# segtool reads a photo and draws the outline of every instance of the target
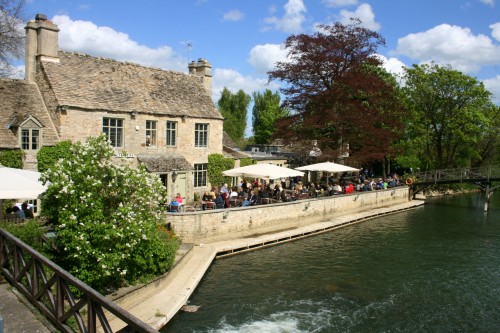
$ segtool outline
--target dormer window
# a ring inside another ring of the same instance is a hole
[[[20,124],[19,129],[20,143],[22,150],[39,150],[41,147],[42,141],[41,143],[42,135],[42,125],[34,118],[31,116],[26,120]]]

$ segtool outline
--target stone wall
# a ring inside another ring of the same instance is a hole
[[[202,119],[186,117],[170,117],[159,115],[138,113],[134,116],[127,113],[110,113],[103,111],[89,111],[69,109],[65,115],[61,115],[61,123],[60,128],[61,140],[83,141],[90,136],[94,137],[102,134],[102,122],[104,117],[123,119],[124,142],[122,148],[116,148],[118,154],[125,150],[128,154],[161,155],[167,156],[171,154],[182,155],[192,165],[199,163],[207,163],[209,154],[217,153],[222,155],[222,120],[214,119]],[[204,123],[209,124],[208,133],[208,147],[204,148],[194,147],[194,141],[195,123]],[[157,146],[146,146],[146,120],[157,121]],[[166,120],[177,122],[176,147],[166,147]]]
[[[409,201],[408,187],[404,186],[391,189],[357,193],[291,202],[240,208],[223,209],[199,212],[173,213],[167,213],[166,220],[183,242],[192,243],[200,243],[212,241],[219,241],[244,237],[302,226],[305,218],[309,224],[312,219],[322,220],[334,216],[338,216],[370,209],[388,206]]]

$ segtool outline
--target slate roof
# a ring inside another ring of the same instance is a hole
[[[172,155],[168,156],[160,155],[138,155],[137,157],[140,162],[144,163],[144,164],[149,172],[170,172],[175,170],[178,171],[191,171],[194,169],[191,165],[183,156],[179,155]]]
[[[253,157],[251,155],[241,151],[225,146],[223,146],[223,156],[227,158],[240,159],[245,158],[249,158]]]
[[[132,111],[173,116],[185,116],[201,118],[223,119],[203,85],[200,77],[172,71],[168,71],[110,59],[90,56],[83,54],[58,51],[60,63],[50,62],[42,62],[42,66],[50,83],[59,105],[66,105],[73,107],[91,110],[100,110],[122,112],[128,112]]]
[[[12,127],[16,127],[29,118],[30,115],[36,119],[43,127],[43,132],[42,142],[44,146],[50,146],[55,145],[58,141],[58,137],[45,106],[36,84],[27,82],[22,80],[8,79],[0,79],[0,148],[9,149],[20,149],[18,136],[14,134]]]

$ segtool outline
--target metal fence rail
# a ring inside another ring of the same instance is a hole
[[[496,181],[500,180],[500,167],[496,166],[496,167],[463,168],[455,169],[446,169],[430,171],[418,172],[411,175],[415,178],[415,183],[431,183],[460,182],[490,181]]]
[[[0,268],[5,278],[39,309],[60,331],[71,333],[77,332],[88,333],[100,332],[111,333],[115,331],[109,326],[108,315],[118,318],[123,322],[122,328],[114,332],[135,332],[140,333],[146,332],[159,333],[154,328],[141,321],[82,282],[32,248],[3,229],[0,229]]]

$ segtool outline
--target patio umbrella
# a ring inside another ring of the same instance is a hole
[[[358,172],[361,170],[347,166],[331,162],[324,162],[322,163],[318,163],[304,166],[296,168],[296,170],[307,171],[320,171],[333,173],[350,172]]]
[[[47,190],[47,185],[43,185],[41,181],[39,181],[40,176],[40,172],[4,167],[0,167],[0,199],[31,199],[36,198],[41,194]]]
[[[292,169],[278,166],[271,164],[255,164],[246,166],[232,169],[224,171],[223,174],[225,176],[238,177],[249,177],[267,179],[276,179],[284,177],[290,177],[303,176],[305,173]]]

